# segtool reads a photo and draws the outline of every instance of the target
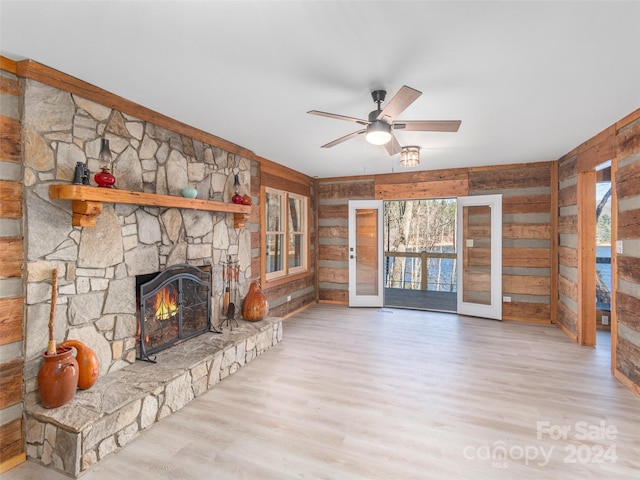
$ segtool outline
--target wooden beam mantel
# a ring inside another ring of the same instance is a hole
[[[72,200],[72,226],[90,227],[95,226],[96,217],[102,212],[102,203],[119,203],[139,205],[213,211],[234,214],[234,228],[242,228],[251,211],[251,206],[208,200],[187,198],[175,196],[130,191],[73,184],[56,184],[49,187],[49,195],[51,199]]]

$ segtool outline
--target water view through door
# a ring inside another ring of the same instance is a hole
[[[384,230],[384,272],[385,306],[393,307],[456,312],[457,271],[456,248],[456,198],[443,199],[385,201]]]

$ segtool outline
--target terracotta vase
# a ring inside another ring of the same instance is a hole
[[[74,398],[77,387],[79,375],[78,363],[73,356],[73,350],[69,347],[59,347],[56,350],[56,354],[48,355],[45,351],[43,354],[43,362],[38,373],[37,377],[42,406],[46,408],[55,408],[67,404]]]
[[[268,301],[257,282],[253,282],[250,286],[249,291],[245,297],[242,309],[242,315],[245,320],[252,321],[257,321],[261,320],[267,316],[269,309]]]
[[[78,363],[79,371],[78,388],[84,390],[89,389],[97,381],[99,374],[99,361],[97,356],[94,351],[78,340],[67,340],[60,343],[60,347],[72,347],[76,349],[76,359]]]

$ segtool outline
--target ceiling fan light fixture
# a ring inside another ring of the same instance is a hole
[[[400,165],[407,168],[412,167],[419,165],[420,161],[420,146],[406,146],[402,148],[400,155]]]
[[[385,122],[381,121],[373,121],[367,128],[366,137],[366,141],[374,145],[383,145],[387,143],[391,140],[391,125]]]

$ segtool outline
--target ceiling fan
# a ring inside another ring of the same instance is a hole
[[[357,123],[367,127],[337,139],[322,146],[321,148],[329,148],[362,134],[365,134],[366,140],[375,145],[385,145],[390,156],[401,152],[401,147],[393,134],[394,130],[420,131],[457,132],[462,121],[425,121],[421,120],[405,121],[396,121],[395,118],[415,101],[423,93],[405,85],[396,94],[382,110],[380,105],[384,102],[387,92],[383,90],[376,90],[371,93],[373,100],[377,105],[377,109],[369,113],[368,120],[314,110],[308,111],[309,114],[344,120]]]

